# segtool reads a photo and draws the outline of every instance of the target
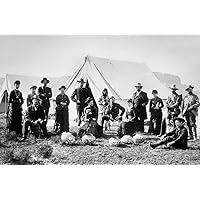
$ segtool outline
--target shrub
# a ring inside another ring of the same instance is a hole
[[[6,162],[10,162],[24,164],[28,162],[28,161],[31,157],[31,153],[28,149],[22,148],[16,147],[18,148],[6,149],[5,149],[2,156],[5,163]]]
[[[50,145],[44,144],[45,145],[40,145],[38,149],[38,155],[43,158],[48,158],[52,155],[53,149],[54,148]]]
[[[17,135],[15,131],[11,131],[11,132],[6,133],[5,138],[9,141],[17,141]]]

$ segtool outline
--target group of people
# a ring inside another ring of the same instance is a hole
[[[187,94],[184,98],[180,94],[176,93],[178,89],[174,83],[170,88],[171,92],[166,101],[167,115],[163,120],[163,109],[164,105],[163,100],[159,98],[157,89],[152,91],[153,98],[149,101],[149,99],[146,92],[142,91],[143,86],[140,82],[135,85],[136,90],[133,94],[133,97],[127,100],[127,109],[118,103],[115,102],[115,97],[108,94],[108,91],[105,87],[97,103],[94,99],[92,93],[89,87],[84,87],[85,83],[84,79],[78,80],[79,86],[75,89],[70,98],[69,98],[65,92],[67,87],[63,86],[59,87],[60,93],[56,98],[56,119],[55,117],[56,131],[61,132],[69,132],[69,109],[70,99],[76,103],[77,115],[77,123],[79,128],[78,135],[81,136],[90,132],[96,137],[101,137],[103,133],[103,130],[109,130],[111,121],[118,122],[117,136],[120,138],[127,134],[133,136],[136,132],[144,132],[144,123],[147,118],[147,111],[146,107],[149,102],[150,123],[148,132],[161,136],[161,143],[152,144],[150,145],[154,148],[164,143],[173,143],[171,138],[178,138],[183,131],[185,136],[181,139],[185,141],[187,129],[183,129],[186,121],[189,133],[189,139],[197,140],[197,135],[196,118],[198,113],[199,101],[198,96],[192,92],[194,88],[190,85],[186,88]],[[47,137],[47,126],[50,104],[50,99],[52,96],[52,92],[51,88],[47,86],[50,81],[46,78],[43,78],[41,82],[42,86],[38,87],[34,85],[30,88],[31,92],[27,98],[27,108],[24,122],[22,127],[22,105],[24,101],[22,94],[19,89],[20,85],[20,81],[15,81],[14,85],[15,89],[9,94],[8,121],[8,127],[10,131],[14,131],[25,140],[27,138],[29,131],[33,133],[38,137]],[[173,126],[174,130],[170,133],[166,133],[166,127],[170,124]],[[178,117],[182,114],[182,118]]]

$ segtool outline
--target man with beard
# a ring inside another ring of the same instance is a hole
[[[144,132],[144,120],[147,119],[146,105],[148,104],[148,100],[147,93],[142,91],[143,86],[142,85],[141,83],[137,83],[137,85],[135,85],[136,90],[137,90],[133,95],[132,102],[133,100],[133,106],[137,117],[139,118],[140,122],[140,126],[139,130],[142,132]]]

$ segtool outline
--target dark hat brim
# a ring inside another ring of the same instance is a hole
[[[51,82],[47,79],[42,79],[41,82],[42,83],[45,81],[47,81],[47,83]]]
[[[64,89],[66,89],[66,87],[60,87],[59,90]]]

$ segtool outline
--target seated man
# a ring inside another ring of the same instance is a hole
[[[110,121],[108,120],[114,121],[122,122],[120,121],[122,121],[122,117],[125,111],[125,108],[120,105],[121,104],[115,103],[115,98],[113,95],[110,99],[108,107],[107,115],[102,117],[102,123],[103,125],[105,121]]]
[[[155,148],[161,145],[167,145],[169,147],[173,147],[179,149],[187,149],[187,142],[188,132],[184,125],[185,121],[183,118],[176,118],[174,119],[175,129],[173,131],[166,134],[162,136],[161,140],[155,143],[150,143],[150,146],[153,148]]]
[[[119,138],[123,137],[124,135],[128,135],[133,136],[135,132],[139,131],[140,127],[140,123],[138,119],[138,117],[136,117],[136,116],[133,105],[132,100],[133,99],[128,99],[127,104],[128,102],[128,107],[126,111],[126,119],[120,123],[120,125],[117,131],[117,134]]]
[[[43,107],[39,104],[39,100],[37,97],[32,99],[32,103],[28,108],[26,114],[26,118],[24,124],[24,135],[23,142],[26,139],[28,135],[29,127],[32,129],[37,129],[39,127],[40,131],[41,129],[43,133],[43,135],[46,135],[47,130],[46,127],[46,121],[44,112]],[[35,136],[36,134],[36,138],[38,138],[40,133],[39,131],[36,131]]]

